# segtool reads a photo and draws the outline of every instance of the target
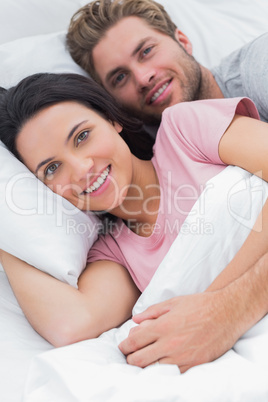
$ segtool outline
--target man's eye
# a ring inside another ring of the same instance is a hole
[[[114,81],[115,85],[120,83],[125,77],[125,74],[123,73],[121,73],[117,76],[116,77]]]
[[[77,145],[78,145],[88,137],[89,133],[88,131],[84,131],[80,133],[77,137]]]
[[[44,175],[45,173],[45,177],[49,176],[54,174],[58,168],[60,164],[61,163],[54,163],[50,165],[45,169]]]
[[[143,51],[143,55],[145,55],[145,56],[149,53],[151,52],[152,48],[153,47],[149,47],[147,48]]]

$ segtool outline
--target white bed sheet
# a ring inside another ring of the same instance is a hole
[[[39,353],[52,349],[52,346],[36,333],[29,324],[17,302],[7,280],[5,273],[0,271],[0,398],[1,402],[17,402],[21,401],[24,386],[27,376],[28,369],[32,358]]]

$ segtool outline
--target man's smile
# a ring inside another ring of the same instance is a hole
[[[149,93],[146,98],[146,104],[150,105],[158,100],[162,94],[166,95],[164,93],[169,86],[172,80],[171,78],[170,80],[163,83],[161,83],[155,86]]]

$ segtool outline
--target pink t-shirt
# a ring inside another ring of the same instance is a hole
[[[111,260],[120,264],[127,268],[138,288],[143,291],[150,281],[157,268],[165,256],[176,237],[185,219],[202,192],[207,181],[219,173],[226,167],[219,158],[218,149],[219,141],[231,122],[235,113],[252,117],[259,118],[258,113],[252,101],[247,98],[233,98],[231,99],[219,99],[181,103],[166,109],[163,114],[154,149],[154,155],[152,159],[159,181],[161,194],[160,207],[154,230],[150,237],[143,237],[136,234],[129,229],[122,220],[117,220],[110,233],[100,236],[89,252],[88,262],[99,260]]]

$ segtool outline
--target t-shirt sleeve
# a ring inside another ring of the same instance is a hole
[[[267,72],[268,60],[268,32],[252,41],[250,45],[245,49],[245,53],[240,67],[241,75],[243,84],[245,88],[245,93],[255,102],[259,112],[261,116],[265,116],[267,120],[268,110],[268,76]]]
[[[115,262],[124,266],[126,266],[126,262],[120,248],[117,243],[115,238],[109,233],[104,235],[100,235],[97,241],[93,245],[89,251],[87,259],[87,262],[90,263],[101,260],[106,260]]]
[[[218,151],[220,139],[232,121],[235,114],[247,116],[259,119],[259,114],[253,102],[248,98],[233,98],[229,99],[214,99],[190,102],[181,103],[168,108],[164,111],[161,125],[158,134],[160,140],[162,136],[162,142],[161,146],[164,146],[165,136],[168,136],[169,143],[175,147],[184,147],[185,152],[189,152],[196,161],[217,164],[222,164]]]

